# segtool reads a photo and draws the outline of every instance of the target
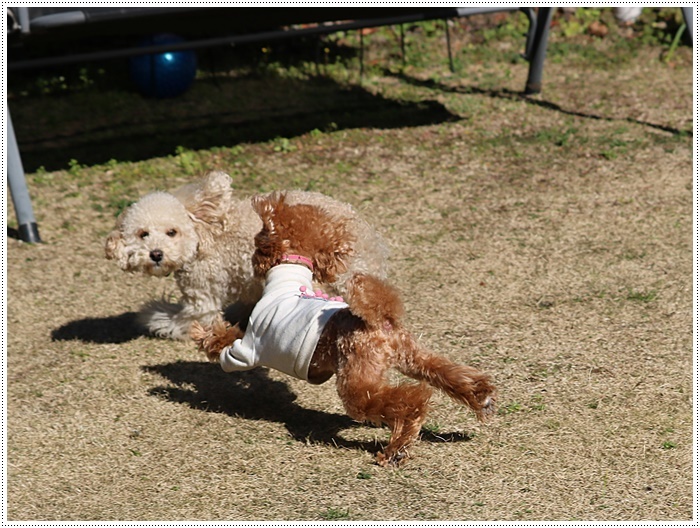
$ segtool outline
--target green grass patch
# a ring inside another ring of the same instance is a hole
[[[337,521],[348,520],[350,517],[350,513],[349,509],[330,508],[320,514],[321,520],[326,521]]]
[[[636,302],[647,303],[654,301],[657,297],[658,293],[656,290],[639,290],[629,289],[625,299]]]

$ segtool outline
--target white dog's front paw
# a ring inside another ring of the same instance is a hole
[[[183,310],[182,305],[161,300],[153,300],[144,305],[139,312],[138,318],[138,322],[151,334],[158,337],[177,340],[184,340],[188,339],[188,335],[191,324],[191,320],[185,320],[178,316]]]

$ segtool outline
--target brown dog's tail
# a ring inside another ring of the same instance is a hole
[[[391,285],[371,275],[362,273],[355,273],[346,283],[348,294],[348,303],[350,311],[365,322],[370,328],[383,328],[390,330],[396,327],[403,316],[404,310],[398,291]]]
[[[480,420],[484,420],[495,411],[496,389],[491,380],[490,376],[472,367],[456,364],[448,359],[423,349],[408,331],[401,329],[397,336],[398,343],[397,347],[400,352],[398,368],[402,373],[417,380],[424,381],[441,390],[458,402],[467,405],[474,411]]]

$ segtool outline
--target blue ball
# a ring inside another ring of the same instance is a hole
[[[196,76],[197,62],[196,53],[190,50],[137,56],[130,58],[129,64],[131,80],[142,94],[149,97],[164,98],[175,97],[185,92],[192,84]],[[139,43],[140,46],[158,45],[183,42],[183,38],[170,34],[158,34],[147,38]]]

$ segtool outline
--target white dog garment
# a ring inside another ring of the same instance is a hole
[[[311,293],[312,289],[312,272],[306,267],[294,264],[281,264],[270,269],[267,275],[263,295],[253,310],[244,337],[235,341],[232,345],[223,349],[220,355],[220,365],[227,372],[247,370],[260,366],[269,367],[307,381],[310,361],[324,327],[332,315],[337,311],[349,307],[346,303]]]

